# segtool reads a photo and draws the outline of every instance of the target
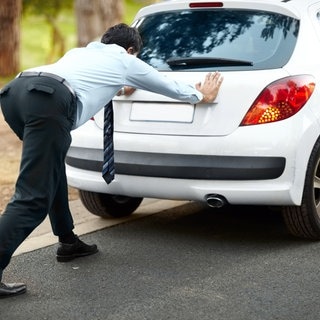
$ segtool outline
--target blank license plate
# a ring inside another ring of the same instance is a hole
[[[194,116],[194,106],[190,104],[160,103],[142,103],[132,103],[131,113],[130,116],[130,120],[135,121],[144,121],[167,122],[175,122],[192,123]]]

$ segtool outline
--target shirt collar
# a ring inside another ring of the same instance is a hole
[[[110,48],[117,49],[121,51],[126,52],[124,48],[116,44],[106,44],[96,41],[92,42],[90,42],[87,46],[87,48],[102,49]]]

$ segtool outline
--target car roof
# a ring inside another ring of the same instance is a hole
[[[272,11],[284,14],[299,19],[303,13],[308,8],[312,5],[316,4],[320,4],[320,0],[226,0],[222,1],[202,0],[165,0],[145,7],[140,10],[136,15],[135,20],[136,20],[143,16],[163,11],[170,11],[186,9],[190,9],[190,3],[194,4],[201,3],[201,7],[198,9],[204,9],[206,2],[209,6],[215,4],[220,5],[224,8],[237,8],[256,9]]]

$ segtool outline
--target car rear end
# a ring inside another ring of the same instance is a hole
[[[204,1],[167,1],[142,9],[137,15],[133,24],[141,34],[144,46],[138,57],[170,77],[193,84],[202,80],[208,72],[219,71],[225,78],[216,101],[212,104],[189,105],[154,93],[138,90],[130,96],[114,97],[116,179],[108,186],[101,177],[103,113],[97,114],[94,119],[75,131],[72,144],[67,157],[67,172],[69,184],[81,190],[134,197],[142,197],[203,201],[217,207],[226,204],[300,205],[308,160],[319,134],[319,111],[317,105],[318,94],[316,86],[317,74],[313,64],[319,51],[319,42],[309,42],[305,34],[317,39],[311,19],[301,19],[309,14],[307,8],[297,8],[297,1],[224,1],[220,2]]]

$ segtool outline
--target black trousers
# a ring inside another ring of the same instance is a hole
[[[15,79],[5,86],[1,92],[0,99],[1,109],[6,121],[19,138],[23,140],[20,170],[17,180],[14,193],[4,212],[0,217],[0,269],[4,270],[9,263],[14,251],[37,226],[49,215],[53,233],[58,236],[62,236],[71,232],[74,228],[73,221],[69,207],[67,182],[65,170],[65,157],[71,142],[70,132],[74,121],[76,108],[76,99],[65,86],[55,79],[44,77],[22,77]]]

